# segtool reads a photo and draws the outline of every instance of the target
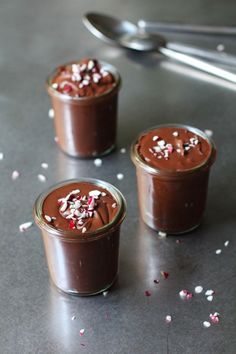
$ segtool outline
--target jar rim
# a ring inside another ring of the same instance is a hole
[[[166,124],[162,124],[154,126],[143,131],[139,134],[131,146],[131,159],[135,165],[142,168],[147,172],[154,175],[162,175],[172,177],[186,175],[193,173],[204,168],[209,167],[214,163],[216,155],[216,148],[214,143],[212,139],[208,136],[201,130],[197,128],[183,124],[170,123]],[[163,127],[183,128],[188,130],[196,134],[206,140],[211,148],[211,151],[208,158],[202,161],[203,162],[194,167],[189,169],[176,171],[165,169],[159,169],[156,167],[150,166],[147,162],[143,160],[138,151],[137,146],[138,148],[138,143],[141,137],[154,130],[160,128],[165,128]]]
[[[49,93],[61,99],[68,101],[75,101],[73,102],[81,101],[85,101],[83,102],[93,99],[98,99],[107,95],[111,93],[116,89],[119,89],[121,85],[121,77],[117,69],[112,65],[108,63],[103,61],[99,61],[99,64],[105,69],[111,73],[115,79],[115,86],[112,87],[108,90],[96,96],[92,96],[76,97],[67,95],[60,92],[53,88],[51,84],[52,82],[52,78],[55,77],[60,68],[64,66],[73,64],[79,62],[79,60],[73,60],[75,61],[70,61],[58,66],[47,76],[46,81],[46,85],[48,92]]]
[[[64,239],[68,241],[85,242],[90,240],[94,240],[103,236],[104,232],[109,231],[113,228],[117,227],[121,224],[125,217],[126,213],[126,201],[122,193],[115,187],[111,184],[107,182],[98,179],[90,178],[79,178],[75,179],[71,179],[60,182],[50,187],[39,195],[35,202],[33,210],[33,214],[36,224],[42,229],[47,231],[51,236],[58,237],[63,240]],[[44,201],[48,195],[56,189],[72,183],[90,183],[94,185],[105,189],[109,191],[109,192],[115,200],[119,208],[115,216],[109,223],[94,231],[89,232],[89,231],[83,234],[77,234],[71,230],[65,230],[57,229],[51,226],[45,221],[43,217],[42,208]]]

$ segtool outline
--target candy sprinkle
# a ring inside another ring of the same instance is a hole
[[[49,109],[48,114],[49,118],[53,119],[54,117],[54,111],[51,107],[51,109]]]
[[[3,160],[4,158],[4,153],[2,152],[0,152],[0,160]]]
[[[222,253],[222,250],[220,249],[218,249],[214,252],[218,255]]]
[[[164,279],[167,279],[169,277],[169,273],[164,271],[162,271],[160,272]]]
[[[145,296],[150,297],[151,296],[151,292],[147,290],[145,292]]]
[[[124,176],[122,173],[118,173],[117,175],[117,179],[120,180],[121,180],[125,177]]]
[[[213,296],[212,295],[208,295],[210,296],[207,296],[207,299],[210,303],[213,299]]]
[[[172,318],[171,315],[167,315],[165,318],[166,323],[171,323],[172,322]]]
[[[50,216],[46,215],[44,215],[44,218],[49,222],[53,221],[52,220],[52,218]]]
[[[38,174],[38,180],[41,182],[46,182],[47,179],[46,178],[43,174]]]
[[[158,235],[160,238],[165,238],[167,235],[167,233],[162,231],[160,231],[159,230]]]
[[[48,169],[48,163],[44,162],[42,164],[41,162],[41,167],[44,169]]]
[[[227,247],[229,245],[229,241],[228,240],[224,242],[224,246]]]
[[[209,328],[211,326],[210,322],[206,321],[205,322],[204,320],[203,325],[205,328]]]
[[[80,328],[80,336],[83,336],[85,331],[86,330],[82,328],[81,330]]]
[[[214,294],[216,292],[213,290],[207,290],[205,293],[206,296],[209,296]]]
[[[193,296],[194,295],[190,292],[186,290],[181,290],[179,293],[179,295],[182,299],[187,300],[191,299]]]
[[[206,133],[205,134],[209,137],[212,137],[213,135],[213,131],[212,130],[207,129],[203,131]]]
[[[120,151],[120,153],[125,154],[126,152],[126,148],[121,148]]]
[[[176,131],[174,131],[173,134],[174,137],[178,137],[179,133]]]
[[[196,286],[195,289],[195,293],[199,294],[200,293],[203,291],[203,287],[201,286]]]
[[[72,316],[71,320],[75,320],[76,318],[75,314],[74,316]]]
[[[16,170],[12,172],[12,177],[11,175],[12,180],[16,180],[20,175],[20,173]]]
[[[219,313],[217,312],[213,313],[215,314],[211,314],[209,315],[211,322],[211,323],[216,324],[218,324],[220,320],[219,317]]]
[[[20,225],[19,224],[19,228],[20,232],[24,232],[30,228],[33,224],[33,222],[28,222],[24,223]]]
[[[102,165],[102,160],[100,158],[96,158],[94,161],[94,165],[97,167],[103,166]]]

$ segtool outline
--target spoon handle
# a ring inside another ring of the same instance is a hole
[[[234,74],[226,70],[220,68],[214,65],[208,63],[202,60],[194,58],[192,56],[185,54],[179,52],[165,47],[159,47],[159,52],[168,57],[191,66],[200,70],[211,74],[215,76],[231,82],[236,83],[236,74]]]
[[[195,56],[202,58],[222,64],[232,66],[236,66],[236,56],[231,55],[224,52],[224,53],[206,49],[198,48],[199,47],[184,45],[186,44],[168,42],[166,45],[167,48],[170,49],[180,52],[184,54],[187,54]]]
[[[150,22],[143,20],[139,20],[138,23],[139,28],[146,30],[148,32],[173,32],[198,34],[217,35],[236,35],[236,27],[234,26],[218,26],[198,25],[182,24],[178,24],[159,22]]]

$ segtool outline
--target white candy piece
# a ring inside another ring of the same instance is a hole
[[[24,223],[20,225],[19,224],[19,228],[20,232],[23,232],[30,228],[33,224],[33,222],[28,222]]]
[[[208,295],[210,296],[207,296],[207,299],[210,303],[213,299],[213,296],[212,295]]]
[[[45,176],[41,174],[38,174],[38,180],[41,182],[46,182],[46,180],[47,180]]]
[[[120,180],[121,180],[125,177],[124,176],[122,173],[118,173],[117,175],[117,179]]]
[[[160,238],[165,238],[167,235],[168,234],[162,231],[160,231],[159,230],[158,235]]]
[[[222,253],[222,250],[220,249],[218,249],[214,252],[218,255]]]
[[[213,131],[212,130],[207,129],[203,131],[206,133],[205,134],[209,137],[212,137],[213,135]]]
[[[3,160],[4,159],[4,155],[3,152],[0,152],[0,160]]]
[[[102,165],[102,160],[100,158],[96,158],[94,161],[94,165],[97,167],[103,166]]]
[[[205,328],[209,328],[211,326],[210,322],[206,321],[205,322],[204,320],[203,325]]]
[[[203,291],[203,287],[201,286],[196,286],[195,289],[195,293],[199,294],[200,293]]]
[[[228,240],[224,242],[224,246],[227,247],[229,245],[229,241]]]
[[[207,290],[205,293],[206,296],[213,295],[214,293],[214,291],[212,290]]]
[[[44,169],[47,169],[48,168],[48,164],[46,162],[42,162],[44,163],[41,163],[41,167]]]
[[[48,114],[49,118],[53,119],[54,117],[54,109],[50,108],[52,109],[49,109]],[[57,87],[56,86],[56,88],[57,88]]]
[[[167,315],[165,319],[167,323],[170,323],[172,321],[172,317],[169,315]]]
[[[120,151],[120,153],[125,154],[126,152],[126,148],[121,148]]]
[[[101,191],[97,190],[93,190],[89,192],[89,196],[97,198],[101,195]]]
[[[16,169],[14,172],[13,170],[12,177],[11,175],[12,180],[16,180],[20,175],[20,174]]]

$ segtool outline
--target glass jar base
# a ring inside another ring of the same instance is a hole
[[[118,274],[117,274],[114,279],[110,284],[99,290],[98,290],[91,292],[80,292],[76,290],[66,290],[59,287],[52,281],[51,282],[56,289],[60,292],[66,294],[81,297],[87,297],[97,295],[106,291],[113,286],[116,282],[118,278]]]
[[[84,155],[77,153],[79,154],[71,154],[66,151],[58,144],[57,144],[59,148],[65,155],[73,158],[84,159],[94,159],[96,158],[105,156],[109,154],[115,150],[116,146],[115,144],[114,144],[104,151],[100,153],[96,154],[96,153],[89,155]]]
[[[166,229],[158,228],[151,224],[143,220],[144,224],[146,225],[153,230],[157,232],[161,232],[165,233],[169,235],[177,235],[186,234],[191,232],[200,226],[200,222],[197,224],[187,229],[179,231],[175,231]]]

